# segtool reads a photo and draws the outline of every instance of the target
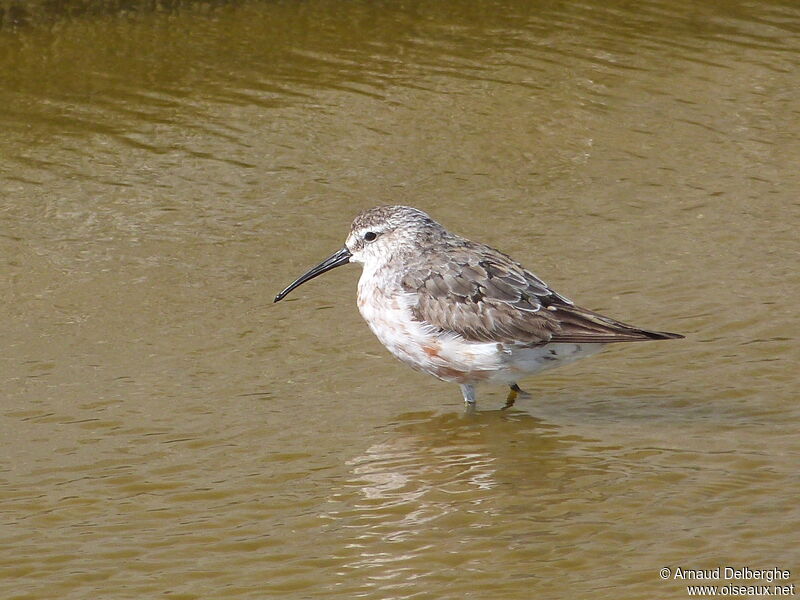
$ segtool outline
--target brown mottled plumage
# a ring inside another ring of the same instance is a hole
[[[412,310],[416,318],[444,330],[455,332],[470,341],[542,344],[550,342],[627,342],[683,337],[674,334],[644,330],[574,305],[571,301],[550,289],[543,281],[505,254],[493,248],[454,236],[445,243],[437,246],[418,258],[409,260],[404,266],[405,274],[401,281],[403,288],[418,295],[418,304]]]
[[[474,403],[474,384],[481,381],[507,382],[515,396],[517,377],[557,366],[596,352],[608,343],[682,338],[677,334],[641,329],[574,305],[570,300],[549,288],[543,281],[501,251],[452,234],[420,210],[403,206],[382,206],[364,212],[355,218],[345,247],[303,275],[275,297],[276,302],[305,281],[346,262],[361,262],[365,266],[359,283],[358,307],[371,329],[394,355],[414,368],[444,380],[459,382],[466,402]]]

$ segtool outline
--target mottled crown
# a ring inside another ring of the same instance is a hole
[[[407,260],[409,256],[423,252],[424,249],[453,238],[442,226],[421,210],[406,206],[380,206],[364,211],[354,219],[346,245],[353,255],[351,261],[369,264],[384,264],[392,259]]]
[[[357,231],[371,228],[388,229],[407,228],[412,229],[435,228],[442,229],[444,228],[423,211],[409,206],[396,205],[392,206],[379,206],[364,211],[355,218],[352,225],[352,230]]]

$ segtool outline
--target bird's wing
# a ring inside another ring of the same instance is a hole
[[[444,331],[457,334],[470,341],[516,343],[535,345],[554,342],[603,343],[657,339],[680,336],[640,329],[576,306],[569,300],[550,289],[543,281],[506,255],[487,246],[464,240],[408,263],[400,285],[417,299],[411,309],[416,319]]]

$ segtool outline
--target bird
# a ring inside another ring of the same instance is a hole
[[[406,205],[372,207],[355,217],[343,247],[293,281],[274,298],[277,303],[297,287],[337,267],[353,262],[363,265],[357,288],[357,306],[368,326],[390,353],[413,369],[459,385],[467,408],[475,408],[477,384],[502,384],[510,388],[504,409],[513,406],[518,396],[530,397],[518,385],[519,379],[593,355],[611,343],[684,338],[680,334],[643,329],[581,307],[556,291],[510,256],[494,248],[451,233],[423,211]]]

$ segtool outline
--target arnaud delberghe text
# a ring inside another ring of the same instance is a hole
[[[791,574],[790,570],[786,569],[773,568],[767,569],[755,569],[748,567],[732,567],[727,566],[710,569],[685,569],[677,566],[673,574],[673,579],[703,580],[760,580],[771,582],[778,580],[785,580],[790,578]]]

